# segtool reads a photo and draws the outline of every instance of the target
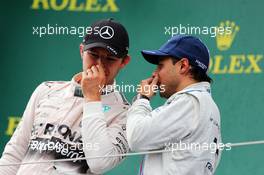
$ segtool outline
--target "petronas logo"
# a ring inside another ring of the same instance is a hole
[[[102,108],[102,110],[104,113],[109,111],[111,108],[110,106],[104,105]]]
[[[216,36],[216,41],[217,47],[220,51],[224,51],[229,49],[232,45],[233,42],[235,38],[237,33],[239,32],[240,28],[239,26],[234,23],[236,22],[228,21],[229,20],[222,22],[221,21],[219,27],[227,29],[228,30],[224,30],[223,33],[220,33],[219,29]]]

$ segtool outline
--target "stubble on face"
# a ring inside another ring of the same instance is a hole
[[[159,76],[159,80],[158,84],[160,91],[159,90],[160,97],[168,99],[166,98],[168,98],[176,92],[176,89],[178,85],[177,70],[176,70],[177,68],[172,62],[171,58],[163,58],[160,63],[161,65],[158,72]],[[161,87],[162,85],[162,89]]]

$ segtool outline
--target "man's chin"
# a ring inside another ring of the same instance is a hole
[[[108,85],[112,85],[114,83],[114,79],[108,80],[110,79],[106,79],[105,84]]]
[[[159,92],[160,97],[163,98],[168,98],[166,93],[164,92]]]
[[[166,98],[166,99],[170,98],[171,95],[167,93],[165,91],[163,92],[159,92],[161,98]]]

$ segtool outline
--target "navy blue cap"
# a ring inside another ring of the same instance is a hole
[[[153,64],[158,64],[160,59],[161,58],[166,57],[183,58],[187,58],[190,62],[191,65],[199,67],[202,71],[206,72],[208,68],[210,56],[209,51],[205,44],[198,38],[193,36],[183,35],[176,35],[163,45],[160,49],[156,50],[145,50],[141,51],[142,54],[145,59],[149,62]]]

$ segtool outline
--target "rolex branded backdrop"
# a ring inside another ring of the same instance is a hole
[[[140,80],[148,77],[155,67],[147,63],[140,54],[140,50],[157,48],[175,34],[190,34],[200,37],[209,47],[211,56],[210,69],[210,75],[214,80],[212,87],[212,94],[221,111],[221,118],[223,142],[228,143],[259,140],[264,140],[264,117],[263,113],[264,81],[263,45],[264,37],[263,10],[264,2],[240,0],[235,1],[223,0],[214,1],[208,0],[201,1],[137,0],[23,0],[19,1],[1,1],[1,22],[0,32],[1,38],[1,77],[0,140],[0,152],[2,153],[5,145],[12,135],[22,115],[31,94],[39,83],[49,80],[70,80],[75,73],[81,71],[81,61],[79,53],[79,47],[85,28],[98,19],[112,17],[126,26],[130,36],[130,46],[129,53],[132,58],[128,66],[121,71],[117,79],[117,84],[131,84],[136,85]],[[264,171],[263,164],[264,160],[263,145],[232,148],[230,151],[224,151],[216,175],[263,175]],[[122,174],[132,175],[137,174],[141,157],[127,157],[122,164],[107,174],[111,175]],[[156,96],[152,104],[155,108],[165,102]],[[126,92],[127,99],[131,100],[135,93],[131,92]]]

